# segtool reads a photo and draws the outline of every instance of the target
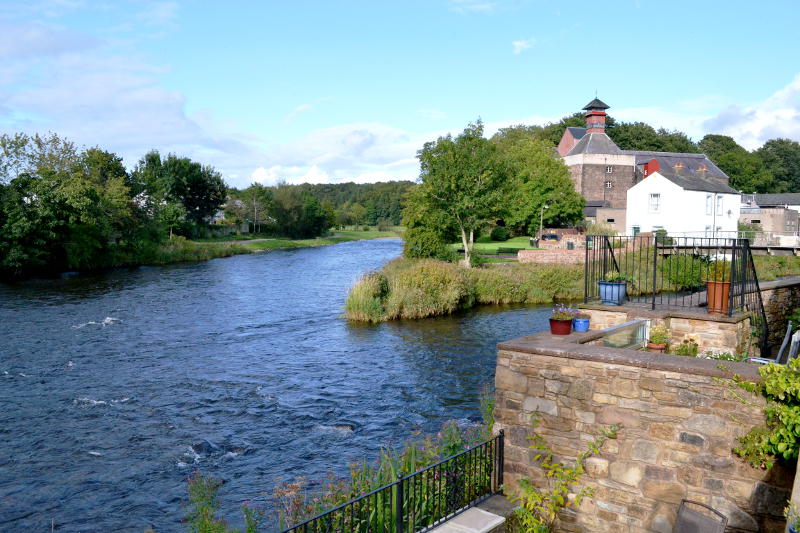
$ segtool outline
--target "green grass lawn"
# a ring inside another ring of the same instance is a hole
[[[517,250],[524,249],[530,249],[530,236],[523,236],[515,237],[503,242],[499,242],[491,241],[488,235],[477,239],[474,245],[474,253],[485,255],[497,255],[500,253],[516,253]],[[461,241],[450,245],[453,249],[458,250],[462,248]],[[499,253],[498,249],[503,249]]]
[[[280,249],[293,249],[297,248],[321,246],[357,240],[366,240],[382,238],[395,238],[401,236],[400,232],[392,231],[335,231],[335,236],[306,239],[266,238],[270,240],[264,240],[249,242],[245,241],[238,244],[252,251],[266,251]]]

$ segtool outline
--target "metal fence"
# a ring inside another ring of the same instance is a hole
[[[462,452],[407,476],[402,476],[395,482],[379,488],[285,530],[281,533],[355,532],[360,533],[412,533],[429,530],[455,515],[477,504],[500,491],[503,475],[503,462],[504,434],[502,430],[499,435]]]
[[[768,328],[750,244],[748,239],[658,236],[620,236],[592,235],[587,237],[584,299],[586,303],[599,299],[600,282],[613,278],[613,273],[618,273],[627,279],[628,302],[647,306],[654,310],[658,307],[675,307],[680,308],[707,307],[712,312],[730,317],[740,313],[750,313],[754,339],[763,352],[767,350]]]

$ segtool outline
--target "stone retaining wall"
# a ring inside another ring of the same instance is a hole
[[[784,337],[789,316],[794,310],[800,308],[800,279],[795,278],[761,283],[762,300],[764,305],[770,332],[770,344],[779,347]]]
[[[593,332],[558,338],[545,333],[499,344],[496,376],[496,429],[506,429],[505,485],[512,494],[522,476],[543,484],[542,473],[535,465],[527,437],[532,434],[530,419],[537,412],[541,419],[537,432],[545,438],[560,459],[571,462],[602,429],[616,423],[621,426],[618,439],[606,441],[599,456],[588,459],[583,483],[594,488],[594,497],[586,499],[579,509],[562,512],[557,531],[618,532],[671,532],[680,499],[686,498],[706,503],[726,514],[734,531],[783,531],[782,509],[788,497],[794,474],[777,467],[769,471],[752,468],[731,452],[737,438],[763,419],[763,402],[758,397],[749,405],[733,400],[729,386],[719,380],[737,373],[745,378],[758,379],[757,367],[740,363],[726,363],[722,369],[716,361],[576,344],[598,336]]]
[[[521,263],[546,263],[550,264],[554,263],[563,264],[584,264],[586,251],[582,249],[567,250],[565,249],[539,249],[537,250],[519,250],[517,254],[517,260]]]

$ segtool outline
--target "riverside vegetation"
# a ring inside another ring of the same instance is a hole
[[[375,323],[396,319],[413,319],[450,314],[480,304],[505,304],[514,303],[537,304],[575,300],[583,297],[584,283],[584,265],[557,265],[526,263],[511,263],[493,267],[467,268],[458,264],[432,259],[397,258],[386,265],[380,271],[367,273],[354,284],[346,300],[345,311],[347,318],[354,321]],[[684,258],[670,259],[683,265],[686,270],[678,270],[668,262],[662,263],[665,291],[675,291],[701,286],[705,267],[700,260],[688,255]],[[755,256],[754,260],[760,281],[773,280],[783,276],[800,274],[800,257]],[[637,295],[645,284],[638,281],[653,275],[650,270],[643,267],[623,274],[629,282],[629,294]],[[619,264],[626,264],[624,253]]]

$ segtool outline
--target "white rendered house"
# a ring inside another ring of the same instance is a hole
[[[628,234],[633,235],[643,232],[652,232],[662,229],[675,236],[720,237],[735,236],[740,212],[741,194],[727,185],[725,181],[713,178],[694,176],[685,176],[669,171],[656,171],[646,177],[627,191],[627,204],[626,223]]]

